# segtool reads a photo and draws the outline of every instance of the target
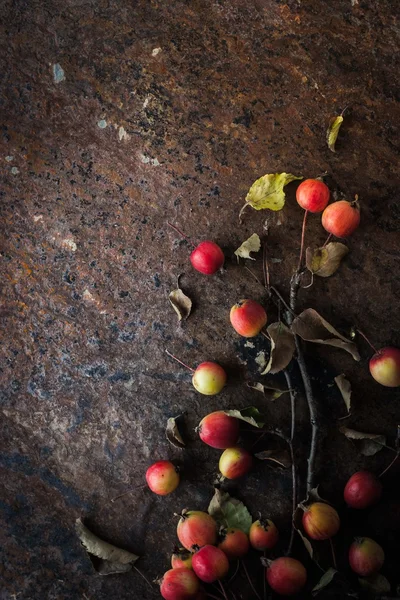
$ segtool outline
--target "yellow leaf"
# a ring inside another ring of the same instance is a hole
[[[250,252],[258,252],[261,247],[261,243],[260,238],[255,232],[252,236],[242,243],[241,246],[233,253],[238,257],[247,258],[252,260],[256,260],[250,256]]]
[[[246,197],[246,203],[240,212],[240,215],[247,205],[252,206],[255,210],[268,209],[278,211],[282,209],[285,203],[285,195],[283,188],[292,181],[304,178],[303,177],[285,173],[277,173],[273,174],[266,174],[254,182],[249,191]]]
[[[344,120],[342,115],[332,119],[327,131],[327,143],[329,148],[332,152],[336,152],[335,148],[335,144],[338,136],[339,130]]]
[[[347,246],[339,242],[330,242],[324,247],[314,249],[310,248],[307,248],[306,253],[306,264],[308,269],[314,274],[321,277],[328,277],[334,274],[338,269],[342,260],[347,254],[349,250]]]

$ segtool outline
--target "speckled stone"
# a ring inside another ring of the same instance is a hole
[[[289,428],[288,398],[270,404],[245,386],[246,363],[255,372],[255,355],[266,345],[262,337],[251,347],[228,326],[228,309],[240,296],[263,300],[263,288],[231,258],[234,250],[268,218],[271,278],[285,296],[296,259],[302,214],[294,199],[295,184],[289,184],[285,210],[273,215],[248,209],[241,225],[237,217],[250,183],[265,173],[285,171],[310,177],[328,171],[330,188],[350,198],[359,193],[363,224],[348,242],[351,252],[337,275],[300,292],[299,308],[313,306],[345,334],[354,323],[378,344],[400,344],[398,300],[400,291],[399,265],[399,31],[395,1],[334,0],[272,0],[106,1],[4,0],[0,3],[1,141],[2,302],[0,479],[0,559],[1,600],[138,600],[156,597],[137,572],[103,578],[95,573],[74,532],[74,520],[81,515],[95,533],[144,557],[137,564],[150,581],[167,570],[177,522],[172,515],[185,507],[205,509],[211,494],[219,452],[201,445],[192,429],[209,410],[257,404],[273,427]],[[368,347],[361,343],[362,362],[357,364],[344,352],[315,346],[308,348],[325,431],[319,454],[320,482],[325,496],[341,505],[341,490],[349,474],[361,467],[381,471],[393,455],[385,450],[365,460],[339,432],[337,419],[345,413],[331,380],[343,371],[354,384],[352,416],[338,424],[385,434],[392,445],[399,420],[399,392],[378,387],[367,374]],[[260,462],[249,476],[231,489],[246,502],[255,516],[260,509],[281,527],[284,550],[290,524],[291,475]],[[384,510],[370,511],[365,518],[343,516],[347,534],[338,544],[339,563],[344,565],[347,539],[354,533],[374,536],[387,550],[395,544],[400,517],[392,496],[386,492]],[[165,355],[166,348],[193,366],[206,359],[219,361],[230,373],[230,383],[217,398],[199,396],[190,385],[190,374]],[[189,265],[190,245],[166,225],[170,220],[194,239],[215,239],[227,255],[225,272],[214,277],[200,276]],[[183,483],[170,498],[157,498],[143,487],[145,470],[153,460],[168,457],[183,463]],[[166,419],[186,410],[188,451],[173,449],[163,435]],[[182,272],[181,287],[193,298],[194,310],[188,321],[179,325],[167,297]],[[303,471],[309,434],[305,401],[299,397],[297,456]],[[325,134],[329,119],[349,107],[334,154],[326,147]],[[307,242],[321,243],[326,239],[317,216],[310,217]],[[253,598],[242,575],[237,576],[237,599]],[[385,574],[398,582],[398,568],[389,550]],[[134,491],[112,504],[109,500],[133,486]],[[389,487],[399,474],[394,467],[385,484]],[[250,267],[262,278],[260,260]],[[255,558],[254,577],[263,577]]]

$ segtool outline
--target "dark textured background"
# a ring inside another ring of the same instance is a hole
[[[251,182],[265,173],[286,171],[311,177],[328,170],[330,186],[350,198],[358,192],[362,208],[362,226],[348,242],[351,252],[337,275],[300,293],[299,307],[313,306],[345,333],[354,322],[378,344],[399,344],[399,164],[398,14],[393,0],[224,1],[218,0],[158,2],[2,0],[1,5],[1,120],[2,312],[0,469],[2,485],[0,508],[0,599],[137,599],[154,597],[136,572],[104,579],[95,574],[74,533],[74,521],[81,514],[102,537],[144,556],[138,565],[150,580],[167,569],[169,552],[175,542],[173,513],[187,507],[206,508],[219,453],[198,443],[192,428],[210,409],[257,404],[272,425],[288,427],[288,398],[270,404],[244,386],[245,359],[254,370],[255,350],[240,341],[228,324],[228,309],[241,296],[262,299],[262,288],[230,258],[234,249],[253,231],[260,233],[267,213],[248,210],[241,226],[237,215]],[[353,415],[341,424],[385,434],[392,445],[399,416],[399,393],[374,384],[367,370],[368,348],[360,343],[363,359],[359,365],[341,351],[312,347],[314,375],[331,385],[333,375],[344,371],[353,382]],[[345,414],[334,388],[317,391],[327,433],[320,451],[321,487],[341,507],[341,489],[347,477],[361,465],[380,471],[393,456],[386,450],[366,460],[337,431],[337,418]],[[261,464],[234,489],[255,514],[260,508],[288,532],[290,507],[290,474]],[[295,184],[290,184],[284,211],[270,218],[271,278],[285,295],[296,258],[302,212],[294,201]],[[369,512],[361,524],[349,517],[349,531],[375,536],[389,551],[385,573],[395,582],[399,569],[391,549],[400,520],[398,500],[387,491],[381,506]],[[192,271],[188,261],[189,247],[165,224],[169,219],[195,239],[214,238],[227,252],[226,272],[209,278]],[[232,379],[217,398],[202,397],[192,389],[189,375],[164,354],[165,347],[192,365],[214,358],[228,368]],[[154,459],[173,457],[186,464],[183,481],[176,494],[161,500],[142,488],[145,469]],[[181,284],[195,302],[194,314],[180,327],[166,297],[180,272],[186,272]],[[164,436],[165,419],[187,410],[189,450],[182,454],[169,446]],[[330,118],[351,106],[339,137],[336,155],[325,146],[325,131]],[[300,399],[298,458],[301,464],[308,435],[306,409]],[[308,241],[323,242],[325,238],[318,216],[310,219]],[[109,499],[135,485],[138,489],[113,504]],[[253,597],[240,576],[241,598]],[[386,479],[387,490],[396,477],[395,468]],[[252,267],[261,276],[259,261]]]

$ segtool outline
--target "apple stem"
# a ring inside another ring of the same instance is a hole
[[[289,372],[285,368],[284,373],[289,390],[291,405],[291,427],[290,438],[288,442],[291,457],[292,467],[292,517],[295,512],[297,504],[297,480],[295,460],[293,445],[295,436],[296,416],[296,391],[292,387],[292,381]],[[292,518],[292,523],[291,534],[288,548],[286,553],[289,557],[292,551],[294,539],[294,534],[295,530]]]
[[[214,600],[220,600],[220,597],[218,596],[216,596],[208,592],[207,593],[207,597],[208,597]]]
[[[167,350],[165,350],[166,354],[180,364],[192,372],[195,372],[195,369],[194,369],[183,362]]]
[[[357,329],[356,328],[357,333],[362,336],[375,353],[378,353],[378,351],[376,348],[370,341],[367,337],[361,330]]]
[[[133,566],[133,567],[138,573],[147,583],[151,588],[152,590],[154,589],[152,584],[151,583],[139,569],[139,568],[134,565]]]
[[[135,486],[134,488],[130,488],[130,489],[111,499],[110,502],[113,503],[117,500],[124,496],[129,494],[140,488],[144,489],[147,487],[142,485],[141,485],[139,486]]]
[[[332,557],[333,565],[334,569],[338,570],[337,569],[337,564],[335,552],[333,542],[331,538],[329,538],[330,545]]]
[[[326,246],[329,242],[332,237],[332,233],[330,233],[327,238],[322,247],[323,248],[327,247]]]
[[[263,600],[266,600],[267,598],[266,579],[266,568],[264,565],[263,570]],[[265,559],[266,557],[266,552],[265,549],[263,554]]]
[[[299,261],[297,269],[298,274],[299,273],[301,269],[303,257],[304,248],[305,234],[308,211],[309,210],[305,210],[302,227],[301,240],[300,250]]]
[[[257,592],[250,577],[247,569],[245,565],[244,561],[241,561],[241,564],[251,587],[255,595],[258,599],[259,600],[261,600],[261,598]]]
[[[193,248],[195,248],[195,246],[191,239],[186,235],[179,229],[174,225],[169,222],[166,223],[173,229],[181,236],[186,239]]]
[[[395,457],[394,458],[390,463],[378,476],[379,478],[383,477],[395,463],[398,459],[400,455],[400,451],[398,450]]]
[[[263,263],[264,281],[264,285],[268,292],[270,288],[270,277],[268,260],[267,251],[267,246],[266,242],[264,242],[263,247]]]
[[[222,583],[219,579],[218,582],[221,590],[221,594],[222,593],[225,600],[229,600],[228,599],[226,592]]]

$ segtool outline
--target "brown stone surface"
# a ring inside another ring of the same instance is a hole
[[[138,565],[150,580],[163,573],[175,541],[173,513],[185,507],[206,508],[219,453],[201,445],[192,429],[213,408],[258,405],[273,426],[289,427],[288,399],[269,404],[244,386],[245,359],[254,372],[254,357],[265,341],[257,338],[255,350],[246,346],[228,325],[228,309],[239,297],[263,298],[262,288],[230,258],[235,248],[270,216],[269,254],[273,281],[285,295],[298,251],[302,213],[294,199],[295,184],[289,185],[285,210],[272,216],[249,209],[241,226],[237,217],[251,182],[265,173],[285,171],[312,177],[327,170],[331,187],[349,198],[358,192],[362,206],[362,225],[348,243],[351,253],[337,275],[300,292],[299,307],[313,306],[345,333],[356,323],[378,346],[389,343],[400,346],[398,300],[400,291],[399,260],[398,140],[399,136],[398,27],[395,2],[354,0],[312,1],[237,0],[100,2],[3,0],[1,4],[1,123],[2,311],[0,476],[3,484],[0,505],[1,599],[143,599],[155,597],[137,572],[102,578],[95,574],[74,533],[74,521],[81,514],[102,537],[144,556]],[[340,424],[385,434],[392,445],[399,416],[399,393],[377,386],[368,375],[369,349],[361,342],[362,363],[335,349],[308,347],[326,435],[320,449],[321,487],[340,506],[342,484],[361,465],[379,472],[393,456],[386,450],[366,460],[337,431],[337,418],[345,414],[333,388],[322,389],[337,373],[345,372],[354,384],[352,417]],[[258,509],[275,518],[287,540],[291,502],[290,474],[261,464],[234,489],[256,516]],[[388,550],[386,573],[394,584],[399,577],[391,547],[400,522],[397,499],[387,490],[382,507],[367,514],[367,524],[348,517],[346,533],[374,534]],[[169,219],[194,239],[213,238],[226,250],[226,272],[209,278],[192,271],[188,259],[190,247],[166,225]],[[190,375],[165,355],[166,347],[191,365],[210,358],[226,366],[232,378],[217,398],[202,397],[191,388]],[[157,498],[142,487],[145,469],[154,459],[174,457],[185,466],[182,485],[169,498]],[[166,419],[187,410],[189,446],[185,453],[170,447],[163,434]],[[181,327],[166,297],[183,271],[182,286],[196,304],[192,316]],[[334,155],[326,147],[325,132],[330,118],[350,106]],[[300,399],[298,458],[303,467],[308,436],[307,410]],[[325,241],[318,216],[310,218],[307,241]],[[240,575],[237,598],[253,598]],[[110,499],[132,486],[138,489],[113,504]],[[339,563],[345,562],[345,540],[339,543]],[[396,468],[387,477],[387,487],[396,477]],[[260,261],[251,265],[261,278]]]

